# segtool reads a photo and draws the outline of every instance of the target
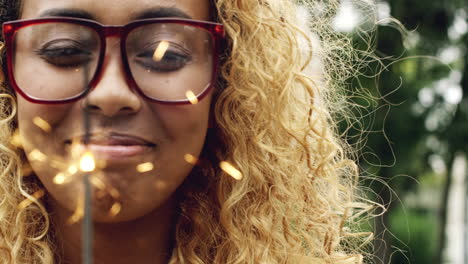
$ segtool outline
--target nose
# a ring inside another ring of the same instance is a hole
[[[126,80],[121,56],[118,47],[119,46],[117,41],[112,41],[109,46],[113,47],[106,52],[99,79],[95,87],[94,86],[83,102],[83,106],[88,111],[95,113],[101,114],[107,117],[112,117],[118,115],[122,115],[135,113],[139,111],[142,104],[141,99],[128,85]]]

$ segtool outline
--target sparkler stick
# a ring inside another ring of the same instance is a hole
[[[92,216],[91,193],[91,187],[89,178],[92,170],[86,172],[83,178],[84,196],[84,213],[82,225],[82,256],[83,264],[93,264],[93,227]],[[83,143],[86,149],[89,142],[90,132],[90,126],[89,111],[83,106],[83,110],[84,134]],[[84,84],[87,89],[89,84],[88,68],[87,64],[83,68]],[[80,165],[85,162],[84,157],[83,157]],[[82,171],[84,169],[82,165],[81,167]]]
[[[86,174],[83,179],[84,189],[85,189],[84,196],[85,194],[84,211],[83,228],[82,232],[83,232],[82,248],[83,260],[83,264],[92,264],[93,248],[92,250],[93,234],[92,212],[91,205],[91,188],[89,180],[89,174]]]

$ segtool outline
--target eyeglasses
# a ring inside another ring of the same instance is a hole
[[[7,64],[10,81],[14,89],[26,99],[32,103],[51,104],[72,102],[83,97],[97,85],[102,75],[103,62],[106,54],[107,38],[120,37],[120,50],[126,81],[130,89],[135,90],[147,99],[164,104],[186,104],[203,98],[215,83],[221,43],[224,37],[224,26],[217,23],[185,19],[161,18],[137,20],[122,26],[106,26],[91,20],[60,17],[5,22],[3,26],[3,32],[6,45]]]

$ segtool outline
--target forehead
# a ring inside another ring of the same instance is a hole
[[[210,9],[209,0],[22,0],[21,19],[35,18],[45,16],[49,13],[60,14],[61,10],[65,15],[69,10],[84,12],[90,15],[93,19],[105,24],[116,25],[125,24],[134,19],[152,10],[158,10],[162,8],[170,8],[174,14],[180,13],[174,16],[181,16],[186,15],[186,18],[190,18],[200,20],[209,20],[210,16]]]

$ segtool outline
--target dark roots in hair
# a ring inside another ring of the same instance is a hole
[[[17,19],[17,18],[19,14],[19,5],[20,1],[18,0],[0,0],[0,21],[3,26],[4,22],[13,20]]]

